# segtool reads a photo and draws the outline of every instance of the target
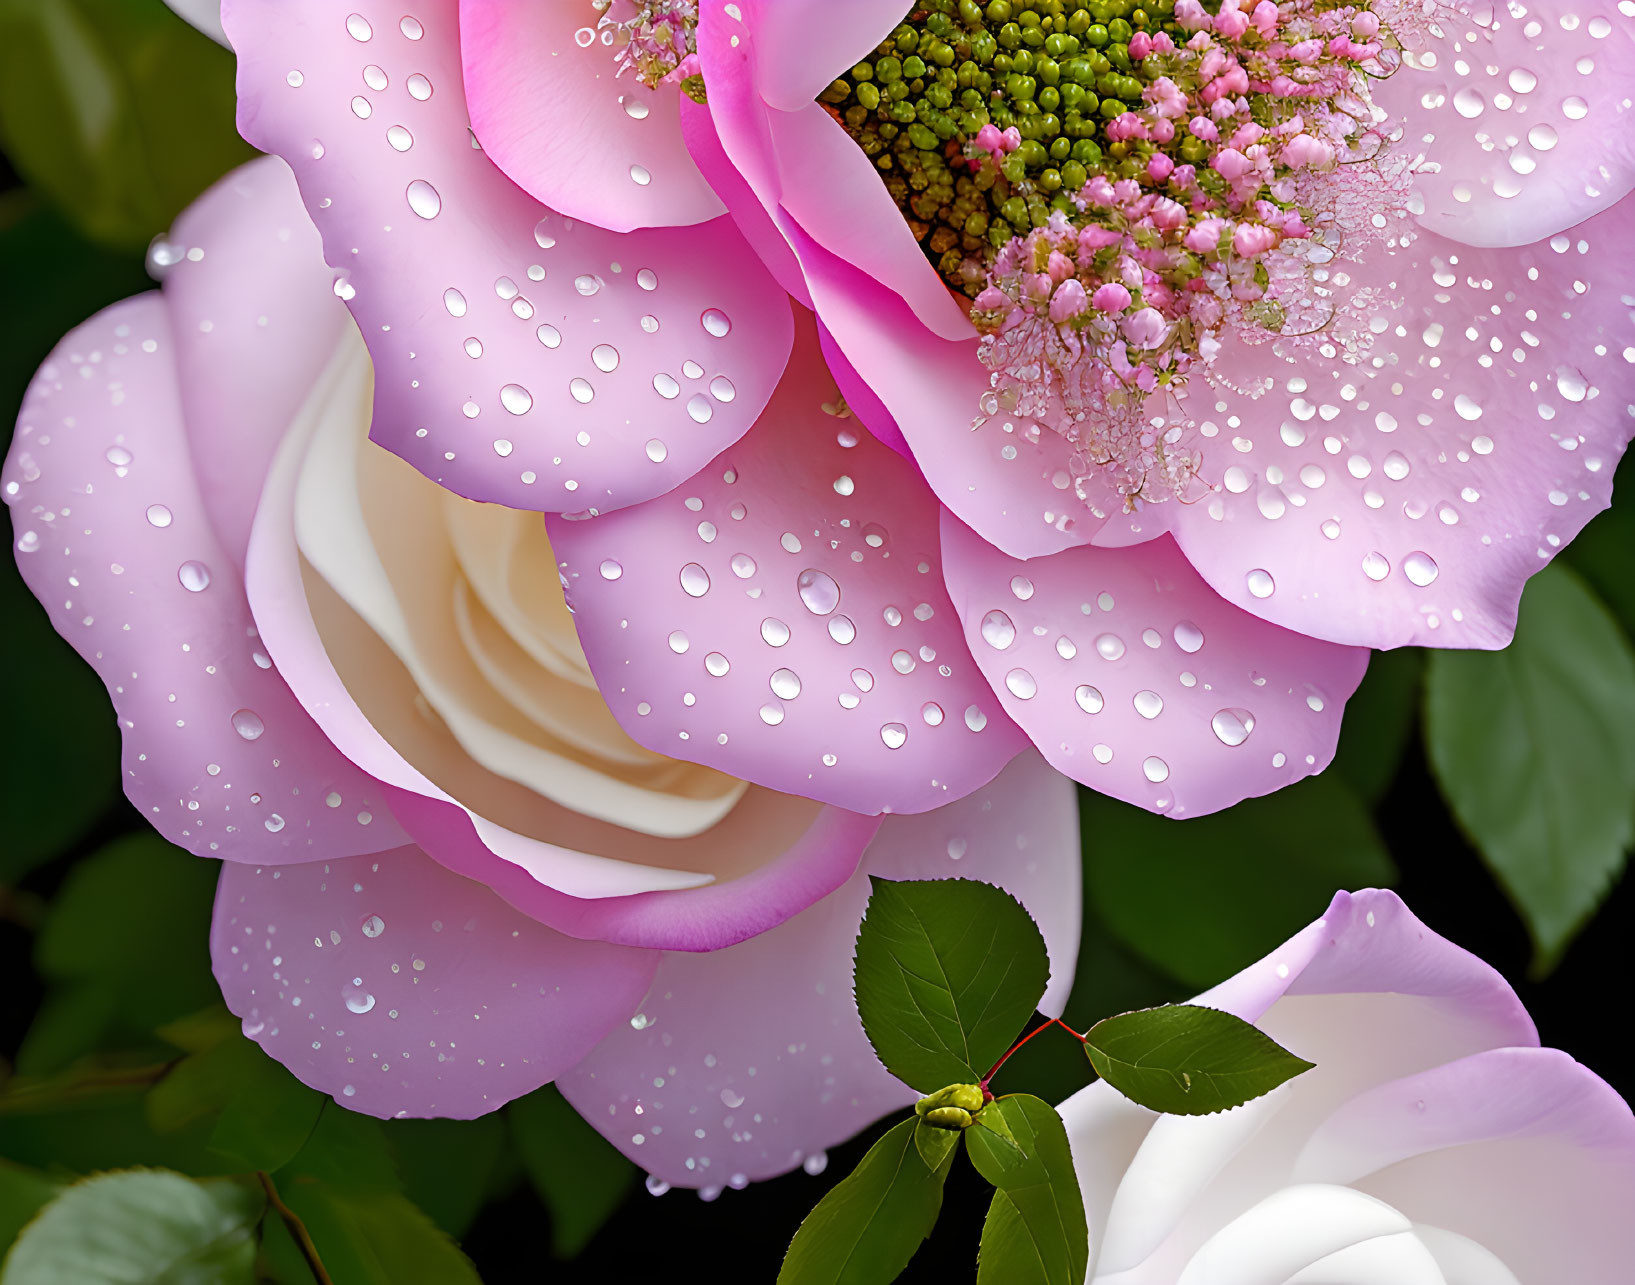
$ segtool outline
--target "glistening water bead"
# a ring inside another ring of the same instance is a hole
[[[1146,7],[1121,0],[924,0],[868,59],[820,96],[876,165],[924,251],[951,287],[974,299],[985,285],[988,259],[1014,236],[1045,224],[1051,210],[1073,212],[1072,194],[1109,164],[1098,137],[1105,123],[1139,102],[1146,85],[1128,49],[1134,33],[1170,27],[1176,0],[1158,0]],[[966,153],[985,127],[1016,131],[1017,143],[996,165],[972,165]],[[1116,163],[1129,151],[1123,147],[1110,155]]]

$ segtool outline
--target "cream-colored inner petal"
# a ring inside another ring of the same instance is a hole
[[[395,748],[464,805],[491,821],[551,843],[642,861],[629,850],[630,831],[664,840],[699,838],[723,823],[746,796],[747,784],[706,768],[657,755],[636,744],[620,729],[595,688],[566,607],[541,516],[455,497],[367,439],[372,387],[367,379],[353,383],[354,404],[332,406],[319,420],[301,465],[296,495],[296,536],[306,563],[338,602],[319,613],[323,640],[351,694]],[[466,764],[458,767],[447,751],[436,754],[437,772],[404,747],[403,706],[434,734],[451,740]],[[383,663],[382,650],[404,671],[408,689],[369,671]],[[583,834],[587,822],[619,827],[623,838]],[[782,847],[754,845],[760,852],[741,854],[749,869]],[[673,844],[660,844],[664,858],[652,863],[674,870],[680,864]],[[720,859],[707,859],[695,868],[723,876]],[[367,629],[344,628],[337,605]],[[539,814],[547,800],[560,815]]]

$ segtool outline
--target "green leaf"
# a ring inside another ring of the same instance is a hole
[[[1627,453],[1615,474],[1612,506],[1594,518],[1564,551],[1566,559],[1589,583],[1621,623],[1627,637],[1635,640],[1635,575],[1631,575],[1631,551],[1635,549],[1635,453]]]
[[[1110,931],[1144,958],[1198,990],[1230,976],[1306,925],[1338,889],[1391,884],[1396,870],[1366,809],[1338,775],[1330,772],[1213,814],[1178,822],[1081,790],[1081,817],[1086,837],[1085,879],[1090,900]]]
[[[22,1230],[61,1190],[62,1185],[31,1169],[0,1161],[0,1260]]]
[[[1525,920],[1535,942],[1535,971],[1549,971],[1621,872],[1635,831],[1635,654],[1606,609],[1565,565],[1555,564],[1533,577],[1524,596],[1514,642],[1502,652],[1433,652],[1427,675],[1425,735],[1430,762],[1450,808]]]
[[[1261,1096],[1315,1065],[1293,1055],[1249,1023],[1224,1011],[1197,1005],[1173,1005],[1114,1016],[1097,1023],[1088,1033],[1084,1048],[1093,1067],[1104,1080],[1131,1100],[1154,1111],[1180,1115],[1206,1115],[1226,1110]]]
[[[381,1121],[349,1111],[325,1099],[316,1124],[299,1153],[275,1175],[279,1182],[306,1180],[358,1194],[401,1194],[401,1183]]]
[[[235,133],[232,55],[191,30],[159,3],[115,0],[0,0],[0,138],[7,156],[30,184],[49,194],[90,238],[107,245],[142,247],[208,184],[253,154]]]
[[[915,1147],[926,1167],[934,1172],[943,1166],[960,1139],[960,1131],[934,1127],[920,1122],[914,1130]]]
[[[57,1069],[74,1058],[116,1041],[150,1040],[153,1029],[220,1000],[211,970],[207,940],[218,864],[190,856],[148,832],[121,839],[75,865],[52,904],[36,943],[35,960],[40,972],[58,987],[18,1056],[19,1069],[30,1074]]]
[[[630,1194],[639,1171],[575,1112],[553,1085],[549,1085],[513,1102],[506,1108],[511,1130],[531,1182],[550,1213],[553,1252],[560,1258],[574,1258]]]
[[[1065,1127],[1053,1106],[1032,1095],[1008,1095],[991,1102],[978,1117],[980,1124],[965,1131],[968,1152],[977,1171],[997,1188],[982,1235],[979,1257],[978,1285],[1080,1285],[1086,1277],[1089,1253],[1088,1226]]]
[[[383,1128],[404,1184],[404,1194],[448,1234],[458,1239],[466,1233],[503,1173],[510,1179],[516,1178],[516,1158],[506,1155],[507,1134],[503,1115],[494,1112],[471,1120],[434,1119],[394,1120],[385,1122]]]
[[[927,1167],[914,1142],[918,1121],[911,1118],[893,1127],[872,1147],[854,1171],[833,1187],[800,1225],[787,1252],[777,1280],[780,1285],[881,1285],[897,1278],[932,1230],[942,1204],[943,1186],[954,1154],[951,1147],[938,1170]]]
[[[407,1198],[398,1194],[350,1190],[342,1186],[298,1180],[279,1184],[280,1195],[305,1226],[334,1285],[481,1285],[477,1271],[456,1244]]]
[[[1024,908],[999,887],[967,880],[897,882],[871,877],[872,892],[856,943],[855,996],[863,1027],[879,1059],[890,1072],[926,1094],[952,1083],[977,1081],[1008,1048],[1043,994],[1050,974],[1045,941]]]
[[[200,1183],[163,1170],[132,1170],[91,1177],[65,1190],[21,1233],[6,1259],[0,1285],[236,1285],[253,1283],[256,1248],[254,1230],[263,1208],[259,1194],[232,1182]]]
[[[1361,686],[1346,704],[1336,755],[1330,769],[1349,785],[1364,802],[1373,805],[1381,799],[1394,780],[1403,753],[1411,737],[1419,707],[1418,693],[1424,668],[1423,652],[1416,648],[1401,648],[1390,651],[1374,651]]]

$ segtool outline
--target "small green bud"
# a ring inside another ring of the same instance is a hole
[[[972,1118],[970,1113],[958,1107],[949,1106],[930,1109],[923,1117],[925,1123],[932,1127],[950,1130],[962,1130],[971,1126]]]

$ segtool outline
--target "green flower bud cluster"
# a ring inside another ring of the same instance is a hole
[[[875,163],[924,252],[951,287],[975,298],[984,285],[988,259],[1013,237],[1045,224],[1053,208],[1073,213],[1072,195],[1095,174],[1109,172],[1126,148],[1116,143],[1105,157],[1099,133],[1106,121],[1139,104],[1147,82],[1127,46],[1137,30],[1186,37],[1171,21],[1175,0],[918,0],[905,19],[877,49],[819,97]],[[999,162],[971,169],[965,144],[989,123],[1001,131],[1015,128],[1023,143]]]
[[[961,1130],[970,1126],[974,1119],[982,1110],[987,1100],[980,1085],[954,1083],[918,1100],[915,1106],[916,1115],[928,1126],[951,1130]]]

